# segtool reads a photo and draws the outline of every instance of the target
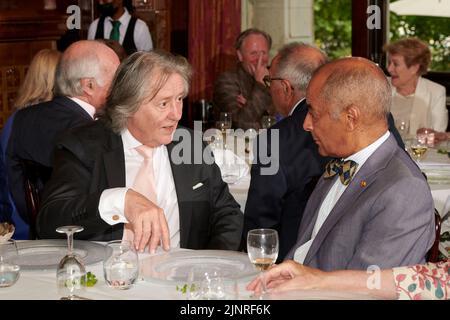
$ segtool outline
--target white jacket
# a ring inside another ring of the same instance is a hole
[[[415,93],[410,120],[410,128],[409,132],[414,133],[419,129],[419,124],[426,124],[426,127],[431,128],[437,131],[446,132],[448,121],[448,114],[446,106],[446,90],[444,86],[424,78],[423,77],[419,77]],[[392,90],[393,96],[396,92],[396,88],[392,85]]]

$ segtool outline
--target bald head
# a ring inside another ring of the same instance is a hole
[[[355,57],[349,57],[336,60],[325,65],[318,69],[314,75],[311,81],[310,87],[318,94],[317,98],[323,101],[328,107],[328,109],[336,119],[343,109],[351,105],[357,106],[363,115],[362,122],[372,123],[376,120],[385,121],[391,104],[391,89],[386,77],[381,69],[371,61],[363,58]],[[312,90],[308,89],[307,100]]]
[[[74,43],[67,48],[63,54],[59,65],[57,69],[55,90],[57,95],[76,97],[84,100],[98,108],[104,101],[91,97],[96,92],[90,92],[94,85],[102,87],[109,86],[116,70],[120,62],[116,53],[110,48],[101,42],[89,40],[82,40]],[[91,82],[85,81],[90,79]]]
[[[361,58],[344,58],[326,64],[318,69],[314,74],[307,89],[308,113],[303,124],[303,128],[311,133],[321,155],[341,158],[345,158],[363,149],[381,137],[388,130],[386,117],[390,104],[391,90],[388,82],[382,71],[371,61]]]

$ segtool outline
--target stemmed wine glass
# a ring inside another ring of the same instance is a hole
[[[80,257],[73,252],[73,234],[84,230],[84,228],[80,226],[63,226],[56,229],[57,233],[65,233],[67,236],[68,250],[66,254],[59,263],[57,270],[57,281],[58,293],[62,295],[61,300],[70,300],[85,299],[78,295],[80,292],[84,292],[86,276],[86,272],[85,267]]]
[[[424,157],[424,156],[427,151],[428,147],[426,143],[422,140],[418,139],[414,139],[412,143],[411,144],[411,151],[413,158],[417,159],[417,162],[420,163],[420,159]]]
[[[264,271],[274,264],[277,258],[279,250],[279,241],[278,232],[273,229],[253,229],[248,232],[247,239],[247,250],[249,258],[256,268],[261,271],[260,275],[263,288],[263,293],[265,293]]]

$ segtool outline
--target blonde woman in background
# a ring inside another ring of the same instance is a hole
[[[409,122],[409,135],[415,135],[418,129],[428,128],[437,131],[446,131],[448,120],[448,115],[446,107],[446,92],[445,87],[422,77],[427,72],[431,59],[431,53],[426,43],[416,38],[407,38],[386,45],[384,49],[388,55],[388,71],[391,76],[391,80],[393,95],[391,111],[396,122],[403,121]]]
[[[26,76],[19,90],[18,95],[14,103],[14,108],[19,109],[39,103],[51,100],[53,97],[53,89],[56,67],[60,59],[61,55],[60,51],[49,49],[42,49],[33,58],[28,69]]]
[[[16,229],[14,236],[15,239],[29,239],[29,234],[28,225],[20,218],[11,196],[8,183],[5,162],[5,154],[15,115],[17,110],[39,103],[51,100],[53,97],[53,88],[55,80],[55,70],[60,60],[61,54],[58,50],[44,49],[36,53],[29,66],[27,73],[19,90],[18,95],[14,103],[15,112],[9,117],[4,126],[0,138],[0,218],[0,222],[9,222],[14,224]]]

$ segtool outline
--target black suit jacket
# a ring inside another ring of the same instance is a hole
[[[106,241],[123,238],[123,224],[110,225],[101,219],[98,210],[99,199],[103,190],[110,188],[125,186],[125,165],[123,145],[120,135],[115,134],[100,121],[96,123],[77,128],[66,134],[57,144],[55,155],[55,164],[52,177],[45,187],[42,206],[38,216],[37,227],[39,236],[46,238],[59,237],[54,228],[62,225],[75,224],[84,226],[84,231],[76,235],[80,239],[99,240]],[[176,141],[167,145],[177,195],[180,217],[180,246],[184,248],[197,249],[223,249],[234,250],[238,249],[242,233],[243,215],[237,203],[229,192],[227,184],[222,181],[220,171],[216,164],[207,165],[203,160],[201,164],[175,164],[171,156],[172,150],[178,155],[180,145]],[[198,139],[196,146],[202,151],[201,135],[197,134],[186,146],[194,149],[194,139]],[[193,186],[202,182],[202,187],[193,190]],[[190,159],[192,163],[195,153],[191,151]],[[189,131],[191,139],[195,135]]]
[[[269,140],[271,130],[279,130],[279,169],[275,175],[260,175],[260,169],[265,166],[258,159],[257,163],[252,165],[251,174],[251,181],[245,210],[243,240],[244,242],[248,231],[255,228],[272,228],[278,231],[280,244],[278,260],[282,260],[294,244],[297,238],[299,225],[308,199],[314,188],[318,178],[322,175],[327,159],[318,154],[317,147],[312,138],[311,134],[303,129],[303,123],[307,113],[306,99],[297,105],[292,115],[285,118],[267,130]],[[270,143],[268,143],[268,153],[272,153],[272,158],[277,156],[270,148]]]
[[[53,151],[55,144],[56,138],[67,129],[82,125],[93,121],[89,114],[75,102],[66,97],[55,97],[53,100],[35,105],[21,110],[16,113],[6,153],[6,163],[8,175],[8,179],[14,201],[19,213],[24,221],[29,222],[24,190],[24,174],[22,164],[23,160],[32,161],[42,166],[47,167],[50,172],[53,165]],[[42,189],[42,183],[37,186]]]

